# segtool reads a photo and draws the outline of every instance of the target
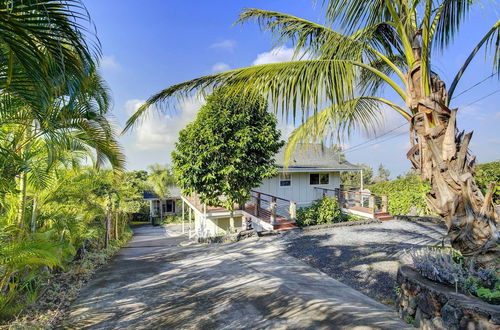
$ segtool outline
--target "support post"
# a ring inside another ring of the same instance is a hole
[[[255,216],[258,217],[259,217],[260,213],[260,207],[261,195],[258,191],[256,194],[255,212]]]
[[[290,220],[294,222],[295,222],[296,218],[296,208],[297,206],[295,202],[290,202],[290,211],[289,209],[290,216]]]
[[[361,206],[361,197],[362,199],[361,191],[357,192],[355,192],[355,205],[359,207]]]
[[[374,213],[375,211],[375,196],[371,195],[369,197],[369,208],[373,210]]]
[[[192,211],[191,206],[188,211],[189,225],[189,237],[191,237],[192,225]]]
[[[185,231],[185,223],[184,225],[185,219],[185,204],[183,199],[182,202],[182,232],[184,235]]]
[[[381,210],[383,212],[388,212],[388,199],[387,195],[382,195]]]
[[[275,224],[276,220],[276,205],[277,205],[276,201],[276,197],[272,197],[272,199],[270,203],[270,220],[271,224]]]

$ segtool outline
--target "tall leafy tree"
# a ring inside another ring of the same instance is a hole
[[[456,39],[465,20],[478,2],[467,0],[323,0],[324,22],[318,23],[275,11],[248,9],[243,11],[238,22],[257,21],[263,30],[272,32],[279,44],[293,44],[297,59],[291,62],[266,64],[205,76],[171,86],[152,96],[129,120],[128,128],[152,105],[161,103],[176,95],[184,95],[200,89],[204,91],[220,86],[229,86],[235,95],[250,88],[255,88],[278,109],[301,118],[308,118],[294,134],[288,148],[289,154],[300,140],[321,139],[330,134],[341,136],[357,128],[373,128],[380,121],[381,111],[394,111],[410,123],[411,148],[408,157],[423,179],[430,181],[432,189],[427,196],[429,206],[445,219],[453,247],[459,249],[466,258],[476,261],[476,265],[482,267],[495,265],[500,255],[499,235],[496,224],[497,216],[491,204],[492,189],[483,196],[471,174],[475,159],[467,150],[473,133],[459,133],[456,123],[457,109],[452,108],[450,102],[460,80],[471,61],[484,48],[493,55],[492,70],[500,70],[500,20],[492,23],[491,27],[477,43],[470,46],[470,55],[447,87],[434,69],[433,56],[444,50]],[[387,87],[396,95],[394,100],[384,99],[382,92]]]
[[[195,121],[189,124],[180,132],[178,141],[172,156],[175,177],[178,184],[186,195],[198,194],[202,203],[214,206],[223,206],[232,211],[235,204],[242,204],[250,198],[250,189],[257,187],[263,179],[274,175],[278,172],[274,162],[274,156],[283,144],[280,138],[280,133],[276,128],[276,120],[275,116],[267,112],[267,105],[264,99],[255,93],[245,95],[235,98],[228,95],[226,89],[219,89],[207,98],[207,102],[200,110]]]

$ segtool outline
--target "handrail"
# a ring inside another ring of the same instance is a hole
[[[293,202],[294,204],[294,201],[286,199],[276,196],[264,193],[254,190],[250,190],[251,193],[254,193],[266,196],[277,199],[278,200],[280,200],[286,202]]]
[[[356,193],[366,195],[372,195],[377,197],[381,197],[386,196],[388,195],[375,194],[370,192],[366,192],[358,190],[349,190],[338,188],[330,189],[332,188],[314,187],[313,187],[314,189],[330,191],[335,192],[339,191],[342,192]]]
[[[371,193],[365,192],[359,190],[355,191],[344,190],[339,188],[332,189],[330,188],[314,187],[317,191],[321,192],[323,196],[327,196],[331,197],[336,198],[340,205],[347,208],[354,207],[362,207],[371,210],[371,213],[375,214],[377,211],[386,212],[388,211],[388,199],[387,195],[376,195]]]

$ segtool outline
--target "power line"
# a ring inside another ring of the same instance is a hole
[[[490,93],[489,94],[482,97],[464,106],[465,107],[469,106],[482,100],[486,98],[499,92],[500,92],[500,89],[498,89]]]
[[[464,90],[458,94],[452,97],[451,99],[454,99],[467,92],[477,86],[494,76],[498,72],[495,72],[493,73],[482,80],[473,85],[468,88]]]
[[[407,121],[401,125],[390,130],[380,135],[361,143],[354,146],[341,151],[343,153],[358,151],[379,143],[382,143],[405,134],[408,132],[403,132],[387,138],[381,141],[377,141],[374,143],[364,146],[365,145],[374,141],[390,133],[391,133],[407,124]],[[453,99],[463,94],[494,76],[496,72],[487,77],[466,89],[461,92],[452,98]],[[465,107],[469,106],[499,92],[500,92],[500,89],[498,89],[466,105]]]
[[[393,136],[391,136],[387,138],[380,141],[374,141],[376,142],[371,144],[355,149],[350,149],[344,153],[350,152],[357,151],[364,149],[368,147],[370,147],[379,143],[382,143],[395,138],[409,133],[405,132],[402,132],[402,133],[397,134]]]
[[[363,145],[369,143],[382,137],[404,126],[408,123],[406,122],[401,125],[390,130],[380,135],[366,141],[356,145],[348,148],[341,152],[343,152],[344,153],[351,150]],[[403,133],[406,134],[406,133],[407,132]]]

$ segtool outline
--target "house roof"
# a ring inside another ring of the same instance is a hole
[[[170,198],[180,198],[181,194],[181,190],[179,187],[175,186],[172,186],[168,187],[168,193],[167,199]],[[143,190],[143,199],[148,200],[155,199],[159,199],[158,195],[154,193],[155,192],[149,190],[145,190],[144,192]]]
[[[288,168],[285,168],[285,146],[276,154],[275,159],[276,163],[280,168],[280,172],[284,171],[289,172],[306,172],[319,170],[320,171],[345,171],[362,170],[362,167],[352,164],[346,160],[341,160],[338,153],[331,148],[317,144],[303,144],[298,146],[288,164]]]

